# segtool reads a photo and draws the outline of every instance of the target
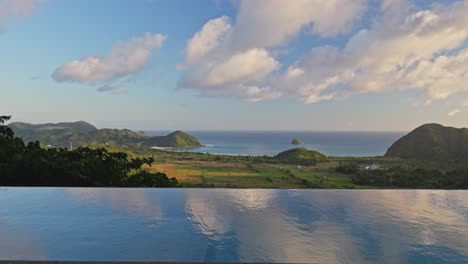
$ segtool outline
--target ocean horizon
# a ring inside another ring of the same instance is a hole
[[[384,155],[386,151],[394,142],[407,133],[395,131],[386,132],[382,131],[272,131],[205,131],[189,130],[185,131],[195,137],[205,146],[182,151],[217,154],[234,155],[273,156],[283,151],[298,147],[302,147],[319,151],[328,156],[353,156],[360,157]],[[165,130],[146,130],[145,133],[152,136],[165,135],[173,131]],[[291,144],[292,140],[296,138],[300,140],[302,144],[296,145]]]

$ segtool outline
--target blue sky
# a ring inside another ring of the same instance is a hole
[[[428,121],[459,127],[467,126],[468,100],[468,1],[343,0],[329,1],[138,1],[0,0],[0,113],[13,115],[15,121],[25,121],[34,123],[85,120],[101,127],[140,129],[237,130],[409,130]]]

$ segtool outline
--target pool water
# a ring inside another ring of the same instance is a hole
[[[0,188],[0,260],[77,260],[215,262],[279,262],[302,263],[468,263],[468,191],[424,190],[326,190],[216,189],[152,189],[80,188]]]

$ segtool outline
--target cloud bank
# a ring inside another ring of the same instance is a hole
[[[293,97],[304,103],[313,103],[344,98],[361,93],[380,93],[397,90],[417,90],[426,102],[445,99],[452,95],[468,90],[468,1],[456,1],[452,3],[435,3],[424,8],[404,0],[382,0],[375,8],[375,2],[363,0],[293,1],[240,1],[238,13],[234,24],[225,16],[209,20],[187,43],[185,63],[178,88],[195,90],[202,94],[216,96],[235,96],[248,101],[270,100],[285,97]],[[292,40],[298,36],[328,39],[345,36],[345,45],[336,46],[332,44],[313,46],[295,61],[284,64],[276,51],[282,48],[294,49]],[[376,15],[371,17],[369,23],[359,23],[372,5]]]

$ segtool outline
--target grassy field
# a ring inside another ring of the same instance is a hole
[[[169,177],[175,177],[181,183],[181,187],[204,187],[227,188],[358,188],[376,188],[376,187],[355,184],[352,180],[353,175],[337,172],[337,167],[344,164],[356,164],[362,169],[373,164],[382,169],[388,169],[394,167],[409,169],[421,168],[447,171],[459,168],[466,169],[467,165],[463,163],[435,162],[411,160],[405,160],[396,158],[378,157],[330,157],[325,161],[320,161],[312,165],[299,165],[292,162],[286,163],[273,157],[263,156],[237,156],[182,152],[174,152],[155,150],[144,150],[138,151],[120,148],[105,147],[113,151],[124,151],[132,157],[154,157],[154,163],[147,169],[153,172],[163,172]]]
[[[339,164],[335,161],[319,163],[313,166],[300,166],[288,164],[246,163],[239,163],[199,161],[169,161],[164,163],[154,163],[150,170],[164,172],[170,177],[176,177],[185,187],[196,186],[231,188],[363,188],[366,186],[359,186],[352,183],[350,176],[335,172],[335,167]]]

